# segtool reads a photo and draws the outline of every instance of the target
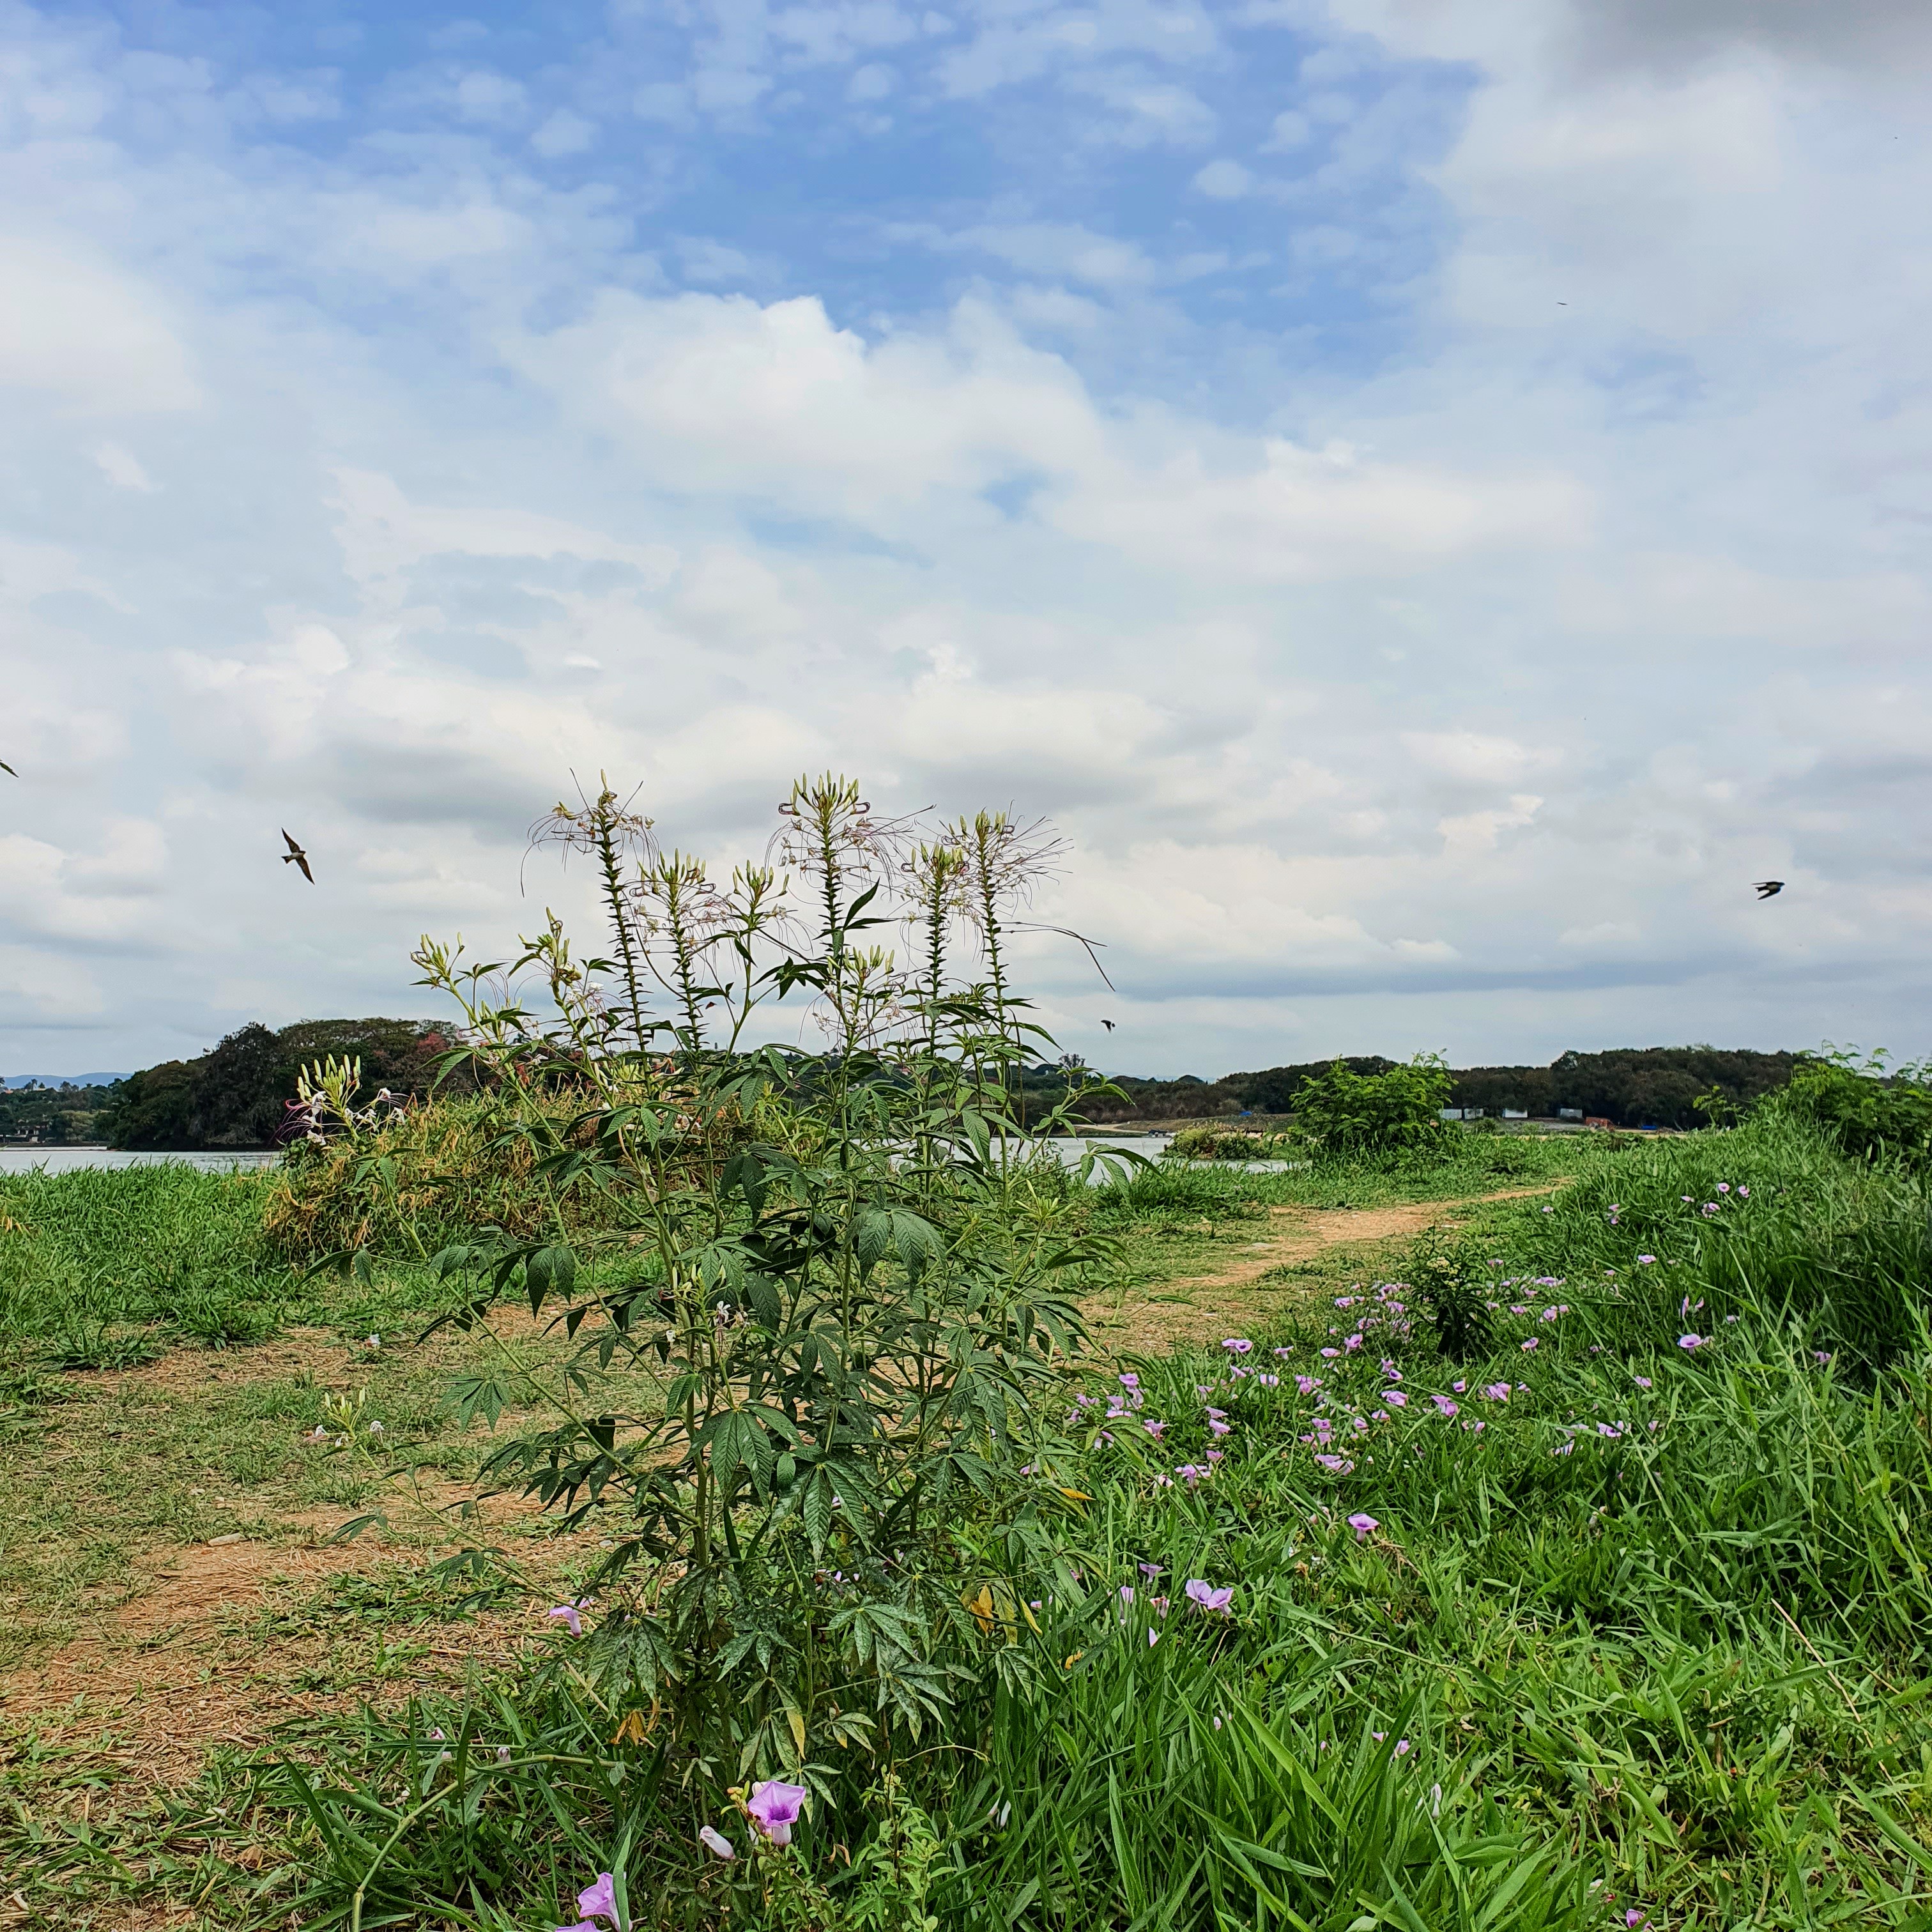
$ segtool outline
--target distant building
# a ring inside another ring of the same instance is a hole
[[[1574,1108],[1560,1107],[1556,1110],[1557,1118],[1582,1121],[1585,1118],[1584,1109]]]
[[[1528,1118],[1528,1110],[1505,1107],[1501,1110],[1502,1118],[1507,1120],[1514,1119],[1526,1119]]]

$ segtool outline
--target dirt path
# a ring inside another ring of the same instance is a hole
[[[1414,1236],[1481,1204],[1551,1193],[1567,1183],[1562,1180],[1460,1198],[1418,1202],[1374,1209],[1315,1210],[1291,1206],[1269,1208],[1272,1232],[1241,1250],[1242,1259],[1214,1272],[1136,1288],[1123,1300],[1094,1296],[1083,1304],[1083,1312],[1100,1340],[1116,1352],[1144,1354],[1220,1338],[1235,1319],[1251,1319],[1256,1311],[1250,1290],[1276,1270],[1316,1258],[1328,1250]]]
[[[545,1627],[536,1604],[452,1620],[405,1580],[465,1544],[487,1542],[527,1511],[510,1498],[492,1504],[489,1525],[443,1526],[395,1497],[382,1504],[397,1526],[337,1544],[328,1540],[350,1511],[340,1508],[280,1514],[269,1537],[232,1535],[206,1544],[154,1549],[137,1559],[132,1586],[81,1610],[71,1636],[50,1653],[0,1676],[0,1732],[32,1727],[47,1744],[75,1750],[154,1786],[191,1780],[214,1743],[259,1747],[284,1721],[368,1698],[379,1703],[398,1700],[433,1680],[458,1680],[472,1664],[504,1658]],[[560,1571],[586,1538],[521,1544],[517,1558],[536,1581]],[[470,1494],[466,1486],[437,1484],[422,1498],[434,1511]],[[328,1601],[332,1584],[359,1585],[347,1600]]]

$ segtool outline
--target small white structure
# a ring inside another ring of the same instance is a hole
[[[1502,1118],[1507,1120],[1516,1119],[1528,1119],[1528,1110],[1505,1107],[1501,1110]]]
[[[1556,1111],[1557,1118],[1568,1120],[1582,1120],[1585,1117],[1583,1110],[1578,1108],[1558,1107]]]

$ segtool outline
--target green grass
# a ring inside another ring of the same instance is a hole
[[[961,1671],[946,1716],[894,1764],[898,1798],[882,1798],[877,1762],[814,1744],[814,1807],[784,1876],[822,1888],[802,1901],[758,1864],[701,1864],[692,1834],[710,1822],[747,1847],[723,1791],[739,1768],[688,1766],[652,1737],[613,1743],[613,1713],[558,1632],[547,1666],[430,1688],[406,1708],[304,1720],[248,1784],[228,1760],[168,1816],[141,1810],[176,1899],[238,1832],[264,1848],[259,1873],[217,1878],[225,1927],[291,1913],[312,1928],[341,1924],[366,1878],[365,1924],[518,1928],[570,1923],[572,1894],[600,1868],[622,1870],[639,1925],[914,1925],[928,1912],[944,1932],[1544,1928],[1723,1928],[1932,1925],[1932,1343],[1924,1328],[1932,1252],[1926,1188],[1909,1172],[1848,1162],[1814,1135],[1773,1120],[1736,1132],[1637,1143],[1469,1136],[1449,1164],[1259,1175],[1166,1166],[1078,1203],[1146,1264],[1195,1266],[1251,1238],[1270,1204],[1376,1207],[1574,1178],[1555,1195],[1486,1206],[1458,1232],[1403,1258],[1442,1261],[1495,1308],[1497,1339],[1478,1360],[1445,1360],[1412,1287],[1357,1298],[1324,1262],[1250,1328],[1250,1353],[1155,1356],[1135,1366],[1145,1406],[1106,1424],[1051,1428],[1003,1514],[1064,1487],[1051,1546],[1008,1544],[962,1517],[962,1549],[1012,1576],[1036,1616],[934,1640]],[[50,1592],[77,1594],[145,1537],[218,1533],[251,1494],[298,1498],[331,1467],[299,1444],[322,1395],[298,1375],[257,1382],[182,1414],[145,1397],[22,1401],[28,1487],[104,1499]],[[404,1683],[447,1602],[444,1581],[404,1568],[333,1584],[265,1620],[261,1636],[335,1634],[322,1679]],[[76,1846],[61,1784],[74,1764],[32,1744],[10,1772],[34,1898],[86,1864],[89,1898],[148,1897]],[[369,1373],[402,1460],[456,1448],[435,1387],[454,1361],[424,1355]],[[937,1835],[932,1870],[878,1919],[865,1853],[911,1817]],[[52,1501],[0,1556],[31,1567],[58,1529]],[[1226,1618],[1186,1605],[1189,1578],[1233,1588]],[[1316,1418],[1342,1438],[1340,1469],[1317,1463]],[[1225,1458],[1192,1489],[1176,1469]],[[1112,1393],[1112,1371],[1070,1386]]]
[[[947,1932],[1089,1928],[1612,1928],[1634,1911],[1659,1929],[1932,1924],[1932,1688],[1924,1634],[1932,1624],[1932,1351],[1922,1322],[1931,1269],[1923,1186],[1901,1172],[1851,1166],[1814,1138],[1769,1122],[1757,1130],[1582,1153],[1575,1186],[1492,1216],[1448,1256],[1498,1304],[1494,1352],[1468,1363],[1442,1358],[1412,1289],[1289,1310],[1245,1358],[1183,1354],[1138,1366],[1145,1408],[1045,1446],[1048,1486],[1084,1496],[1050,1559],[1016,1578],[1040,1609],[1004,1625],[1007,1669],[962,1683],[946,1720],[896,1768],[940,1849],[916,1905]],[[647,1742],[619,1745],[583,1678],[550,1670],[304,1743],[334,1765],[286,1814],[316,1874],[306,1923],[335,1924],[382,1839],[398,1832],[368,1897],[401,1924],[543,1924],[597,1869],[621,1868],[639,1924],[863,1924],[847,1860],[884,1829],[876,1766],[856,1753],[818,1752],[815,1810],[790,1858],[825,1887],[830,1906],[763,1895],[758,1870],[701,1865],[692,1834],[706,1821],[744,1840],[721,1787]],[[1233,1588],[1228,1618],[1186,1605],[1189,1578]],[[1346,1469],[1317,1464],[1316,1416],[1344,1439]],[[421,1742],[432,1725],[462,1745],[435,1765]],[[1226,1457],[1192,1489],[1175,1470]],[[1228,1434],[1208,1432],[1208,1402],[1227,1412]]]

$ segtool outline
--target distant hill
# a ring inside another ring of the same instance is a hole
[[[68,1085],[81,1088],[107,1087],[128,1077],[125,1073],[116,1072],[94,1072],[76,1074],[24,1074],[0,1078],[0,1088],[17,1089],[36,1085],[54,1090]]]
[[[1451,1104],[1496,1114],[1505,1108],[1543,1118],[1566,1108],[1624,1126],[1692,1126],[1704,1124],[1694,1103],[1698,1094],[1714,1090],[1737,1106],[1787,1083],[1804,1053],[1696,1046],[1564,1052],[1547,1066],[1492,1066],[1452,1070]],[[1170,1081],[1112,1076],[1128,1100],[1097,1099],[1087,1104],[1086,1118],[1097,1124],[1292,1112],[1293,1096],[1304,1080],[1328,1061],[1228,1074],[1210,1082],[1188,1075]],[[1346,1065],[1358,1074],[1378,1074],[1396,1064],[1382,1056],[1344,1057]],[[1028,1079],[1028,1090],[1064,1079],[1058,1070],[1040,1067]]]
[[[435,1058],[452,1043],[429,1022],[368,1018],[300,1022],[277,1030],[250,1022],[194,1060],[168,1062],[135,1072],[111,1089],[100,1120],[106,1140],[116,1148],[177,1150],[271,1146],[281,1136],[301,1067],[327,1057],[360,1059],[366,1091],[386,1087],[399,1094],[426,1094],[434,1078]]]

